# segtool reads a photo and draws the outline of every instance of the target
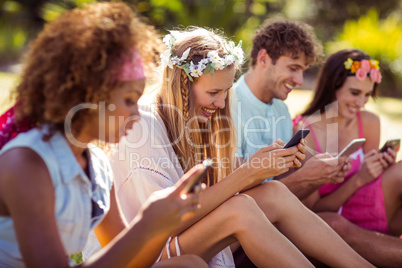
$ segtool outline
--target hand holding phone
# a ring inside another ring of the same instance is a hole
[[[186,194],[187,193],[193,193],[196,185],[200,184],[203,179],[208,173],[208,172],[212,167],[212,160],[208,159],[205,159],[202,164],[204,167],[204,171],[192,181],[187,184],[183,190],[182,193]]]
[[[382,153],[386,152],[388,148],[390,148],[394,150],[395,150],[400,143],[400,139],[389,139],[391,140],[387,140],[383,146],[379,151],[381,153]]]
[[[362,139],[355,139],[353,140],[339,153],[337,157],[341,157],[348,156],[354,152],[362,145],[363,145],[366,140],[365,138],[360,138]]]
[[[308,129],[301,129],[291,138],[287,144],[283,147],[284,149],[287,148],[295,146],[300,143],[300,140],[305,138],[310,132],[310,130]]]

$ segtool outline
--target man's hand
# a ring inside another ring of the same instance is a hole
[[[302,173],[304,179],[309,180],[318,187],[326,183],[338,183],[343,182],[344,178],[346,174],[351,168],[349,163],[353,160],[347,157],[342,157],[338,158],[336,157],[332,157],[327,153],[324,154],[319,154],[309,159],[300,170]]]

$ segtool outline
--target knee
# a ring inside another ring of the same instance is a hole
[[[200,268],[207,268],[208,266],[206,262],[200,257],[196,255],[188,254],[177,257],[174,257],[170,259],[165,259],[153,265],[152,268],[166,268],[170,267],[179,268],[193,267]]]
[[[185,263],[182,264],[184,264],[183,267],[190,267],[203,268],[207,268],[208,266],[206,262],[200,257],[196,255],[184,255],[181,257],[185,257]]]
[[[257,204],[253,198],[248,195],[244,194],[239,194],[235,196],[234,196],[228,200],[222,205],[227,208],[226,210],[229,214],[229,216],[234,218],[238,218],[243,216],[254,212],[258,208]]]
[[[287,210],[299,209],[299,206],[301,206],[301,203],[295,195],[282,183],[278,181],[270,181],[265,183],[257,188],[261,188],[261,192],[257,194],[256,199],[258,203],[264,211],[267,209],[271,211],[278,209],[283,212],[287,211],[287,213],[291,213]]]
[[[399,181],[401,185],[402,183],[402,171],[401,173],[402,167],[402,161],[400,161],[396,163],[391,167],[396,177],[398,177],[398,181]]]
[[[262,191],[265,196],[269,199],[275,200],[287,198],[293,196],[293,195],[287,187],[282,183],[276,180],[272,180],[265,183],[259,186],[258,188],[261,188]]]
[[[389,185],[390,188],[391,186],[391,189],[402,189],[402,171],[401,173],[402,167],[402,161],[398,161],[400,162],[396,163],[390,167],[384,172],[383,177],[383,183],[385,183],[385,185]]]
[[[225,225],[228,230],[238,231],[244,229],[252,228],[253,224],[261,218],[265,216],[253,198],[245,194],[240,194],[233,197],[228,200],[222,205],[222,210],[218,213],[220,213],[223,225]]]

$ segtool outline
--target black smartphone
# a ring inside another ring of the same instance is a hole
[[[383,153],[387,151],[388,148],[395,149],[400,143],[400,139],[389,139],[391,140],[387,140],[383,146],[379,151],[379,152]]]
[[[193,193],[196,185],[200,184],[203,179],[208,173],[208,172],[212,167],[212,160],[208,159],[203,161],[204,171],[195,178],[194,179],[193,181],[189,182],[183,190],[182,192],[185,193]]]
[[[300,143],[300,140],[305,138],[310,132],[310,130],[308,129],[302,129],[298,131],[289,141],[283,148],[287,148],[295,146]]]

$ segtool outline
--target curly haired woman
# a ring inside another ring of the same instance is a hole
[[[312,267],[310,263],[301,252],[331,266],[348,267],[370,267],[368,263],[351,249],[341,238],[313,213],[304,207],[292,193],[280,182],[273,181],[262,184],[265,178],[278,175],[299,164],[304,157],[304,147],[300,145],[286,149],[275,143],[260,150],[239,168],[233,171],[235,134],[230,112],[230,93],[236,71],[242,63],[243,53],[240,47],[213,32],[200,28],[192,28],[186,31],[173,31],[163,39],[169,48],[162,54],[161,81],[157,85],[156,96],[140,101],[141,131],[132,131],[119,145],[119,150],[112,156],[112,165],[116,178],[116,190],[126,217],[131,218],[151,193],[172,186],[190,168],[204,159],[213,159],[214,167],[204,181],[209,186],[200,196],[201,209],[196,213],[196,217],[183,222],[173,238],[168,242],[161,259],[186,253],[196,254],[209,262],[210,267],[234,267],[231,250],[241,245],[252,262],[259,267]]]
[[[149,200],[128,225],[120,214],[114,191],[110,165],[102,151],[89,144],[93,140],[117,142],[138,118],[137,102],[143,91],[145,78],[141,58],[149,65],[157,46],[152,29],[139,21],[127,5],[120,3],[99,3],[65,13],[55,21],[47,25],[31,45],[21,82],[16,91],[17,103],[14,109],[6,114],[8,118],[1,127],[3,137],[7,136],[9,140],[0,151],[0,267],[68,267],[70,262],[68,255],[82,250],[93,228],[102,244],[107,246],[95,256],[79,266],[86,267],[125,267],[130,264],[137,267],[149,267],[155,262],[171,232],[177,228],[183,216],[191,217],[198,208],[198,193],[183,195],[181,190],[202,171],[194,168],[174,187]],[[207,266],[198,256],[184,256],[179,258],[160,262],[155,266]],[[11,140],[16,131],[28,130]]]

